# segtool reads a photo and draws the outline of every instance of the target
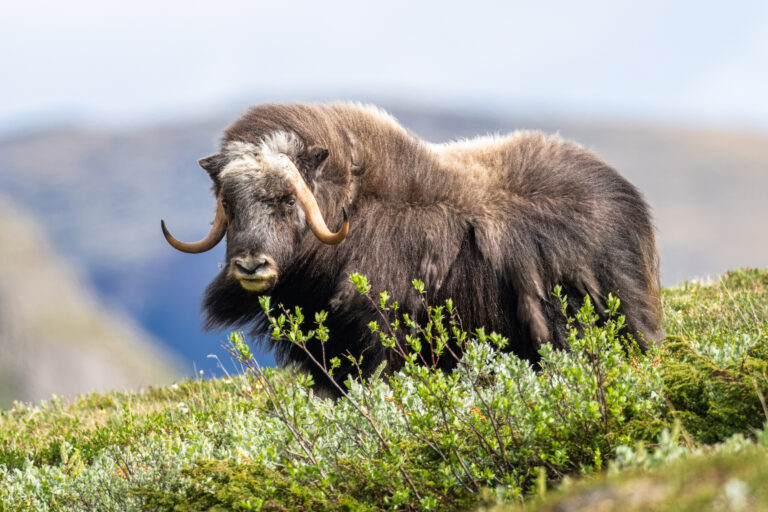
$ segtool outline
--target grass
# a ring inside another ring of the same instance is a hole
[[[503,339],[453,330],[451,306],[432,307],[429,325],[412,327],[412,344],[445,345],[446,340],[464,340],[465,354],[455,373],[434,373],[415,363],[385,382],[381,378],[354,384],[337,403],[313,398],[307,377],[288,370],[262,369],[255,365],[242,338],[233,333],[230,349],[250,371],[228,379],[190,380],[140,393],[90,394],[68,403],[56,398],[38,405],[18,404],[0,413],[0,510],[334,510],[522,508],[527,510],[722,509],[768,510],[767,494],[759,484],[768,472],[765,425],[768,418],[768,272],[754,268],[730,272],[714,283],[687,283],[664,291],[666,344],[644,356],[628,351],[619,331],[623,320],[618,313],[602,325],[588,302],[580,311],[567,311],[574,323],[570,354],[544,350],[542,369],[536,373],[518,359],[494,349]],[[323,339],[322,323],[312,326],[294,314],[274,312],[274,326],[303,344]],[[406,328],[394,302],[373,297],[385,314],[377,328],[387,344],[390,329]]]

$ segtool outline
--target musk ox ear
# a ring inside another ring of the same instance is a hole
[[[223,156],[219,154],[213,154],[198,160],[198,164],[205,170],[208,172],[211,178],[215,179],[224,166],[225,162]]]
[[[309,165],[314,168],[318,168],[324,163],[328,156],[330,152],[326,148],[318,146],[313,146],[308,149],[307,154],[308,152]]]
[[[350,159],[350,169],[353,174],[357,175],[361,173],[364,166],[363,157],[363,153],[359,143],[352,133],[346,130],[345,134],[347,141]]]
[[[297,157],[297,163],[299,168],[305,176],[311,179],[315,177],[329,156],[329,150],[320,146],[315,145],[310,147]]]

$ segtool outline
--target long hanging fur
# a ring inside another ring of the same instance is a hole
[[[387,289],[405,311],[424,312],[410,281],[416,278],[425,281],[429,303],[438,304],[452,297],[465,331],[483,327],[509,337],[509,351],[536,363],[541,342],[565,348],[564,321],[551,292],[558,283],[575,303],[588,294],[599,307],[609,292],[620,297],[629,332],[638,336],[640,345],[662,339],[659,285],[659,265],[649,208],[637,189],[592,152],[558,137],[522,131],[505,136],[487,137],[444,144],[428,144],[403,128],[394,118],[374,107],[351,104],[313,105],[258,105],[227,129],[221,146],[236,140],[257,145],[279,131],[294,134],[304,147],[322,146],[330,153],[320,175],[305,174],[329,226],[340,226],[342,206],[348,211],[351,225],[347,239],[339,245],[325,246],[309,233],[301,238],[299,250],[271,293],[273,303],[302,307],[308,319],[319,310],[327,310],[331,339],[325,346],[325,357],[363,354],[363,372],[370,372],[386,359],[391,372],[401,363],[370,334],[368,323],[379,318],[370,304],[356,293],[348,275],[357,272],[367,276],[375,293]],[[204,302],[208,328],[251,326],[253,335],[267,339],[257,296],[228,281],[224,272],[209,285]],[[297,364],[312,372],[319,387],[332,388],[301,350],[286,341],[271,341],[280,364]],[[347,377],[342,370],[336,377],[340,381]]]

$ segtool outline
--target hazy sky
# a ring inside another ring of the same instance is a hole
[[[610,1],[462,2],[400,0],[381,2],[272,1],[217,2],[134,0],[130,2],[98,0],[6,2],[0,11],[0,132],[53,121],[82,120],[102,123],[149,122],[206,115],[233,104],[315,98],[379,99],[460,108],[655,120],[754,127],[768,131],[768,1],[724,2],[654,0],[639,2]]]

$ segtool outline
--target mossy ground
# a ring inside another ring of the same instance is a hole
[[[605,512],[677,511],[684,512],[727,511],[768,511],[768,447],[762,445],[743,446],[732,452],[725,450],[714,453],[703,453],[682,460],[672,461],[650,470],[636,469],[591,477],[565,486],[542,498],[534,499],[522,510],[545,512],[563,511],[576,512],[598,511]],[[510,512],[521,508],[500,506],[489,509],[495,512]]]
[[[666,343],[647,357],[624,359],[622,372],[604,385],[616,406],[604,412],[590,396],[574,397],[573,388],[542,389],[543,379],[515,366],[518,380],[533,386],[525,393],[541,402],[496,402],[486,409],[482,401],[457,403],[447,423],[408,423],[432,397],[451,397],[451,379],[424,377],[430,396],[408,391],[409,380],[400,381],[403,404],[379,383],[381,400],[357,411],[344,400],[336,404],[313,401],[296,382],[302,380],[291,371],[268,371],[268,381],[249,375],[213,380],[191,380],[141,393],[90,394],[67,404],[57,398],[40,405],[18,404],[0,414],[0,510],[142,510],[350,510],[399,508],[450,509],[489,505],[503,499],[531,510],[720,510],[768,510],[765,486],[768,469],[764,426],[768,417],[768,271],[753,269],[730,272],[715,283],[687,283],[664,291]],[[383,431],[391,450],[388,454],[361,438],[359,454],[343,438],[369,434],[374,409],[385,415],[378,421],[392,429],[406,428],[399,437]],[[553,354],[553,366],[562,365],[557,377],[572,379],[578,388],[594,384],[583,372],[590,367]],[[495,403],[531,430],[494,431]],[[330,439],[340,451],[331,465],[319,464],[315,474],[310,459],[324,454],[318,446]],[[583,415],[567,416],[556,404],[566,399],[583,405]],[[265,381],[275,386],[282,403],[274,404],[264,389]],[[475,437],[488,451],[488,458],[475,456],[479,449],[462,436]],[[306,453],[296,448],[307,433],[315,436]],[[463,476],[449,473],[465,463],[470,485]],[[557,488],[564,477],[570,483],[539,498],[544,489]],[[409,432],[437,445],[429,446],[408,436]],[[454,479],[467,488],[445,488]],[[627,387],[630,382],[641,383],[646,389]],[[594,339],[604,339],[607,333],[597,330]],[[348,430],[330,431],[338,423]],[[619,431],[601,431],[608,424]]]
[[[768,419],[766,400],[768,396],[768,272],[761,270],[743,270],[726,273],[719,282],[709,285],[690,283],[664,291],[666,326],[668,337],[663,349],[663,363],[660,367],[664,381],[665,394],[676,417],[681,421],[684,428],[695,440],[709,444],[724,440],[729,436],[761,428]]]

